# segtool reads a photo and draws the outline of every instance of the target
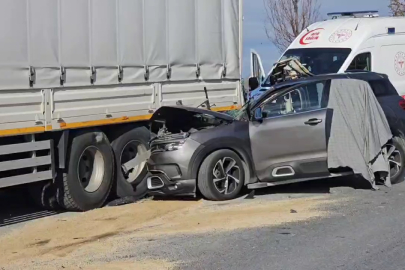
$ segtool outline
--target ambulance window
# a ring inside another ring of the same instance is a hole
[[[363,53],[358,55],[353,59],[353,60],[348,69],[348,71],[353,70],[358,70],[371,71],[371,53]]]
[[[312,73],[316,75],[323,74],[337,73],[345,62],[351,52],[351,48],[302,48],[300,49],[290,49],[286,51],[286,52],[280,60],[280,61],[285,60],[291,58],[295,58],[305,67]],[[272,79],[271,79],[274,74],[270,74],[267,78],[263,85],[264,86],[272,86]]]

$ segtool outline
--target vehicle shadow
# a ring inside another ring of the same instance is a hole
[[[6,226],[19,224],[29,221],[60,214],[60,212],[44,210],[35,205],[31,199],[23,190],[16,188],[11,188],[0,191],[0,228]],[[370,190],[370,185],[366,180],[355,177],[342,177],[340,178],[326,179],[299,183],[272,187],[254,190],[254,196],[282,195],[317,194],[329,194],[338,188],[357,190]],[[176,196],[153,197],[152,199],[156,201],[198,201],[203,199],[201,195],[197,195],[196,197]],[[240,198],[247,198],[251,192],[251,190],[246,190]]]
[[[13,225],[41,218],[51,216],[58,214],[58,212],[44,210],[38,207],[33,203],[31,199],[23,190],[16,188],[8,188],[0,192],[0,228],[6,226]]]
[[[356,190],[371,190],[371,185],[364,179],[360,177],[350,176],[341,177],[326,179],[317,180],[298,183],[278,186],[255,190],[255,195],[260,196],[260,195],[283,194],[328,194],[333,193],[333,190],[337,190],[340,188]],[[249,193],[250,191],[246,192]]]
[[[271,187],[254,190],[253,195],[251,190],[244,190],[239,198],[253,199],[251,196],[256,197],[272,195],[283,195],[316,194],[330,194],[340,189],[345,190],[342,192],[346,192],[349,190],[371,190],[371,186],[364,178],[353,176],[344,176],[346,177],[341,177],[317,180],[298,183]],[[196,197],[178,196],[156,196],[152,198],[155,201],[198,201],[204,199],[200,193]]]
[[[154,196],[150,198],[154,201],[163,201],[161,202],[168,201],[177,201],[192,202],[202,200],[203,198],[199,193],[198,195],[194,197],[190,196]]]

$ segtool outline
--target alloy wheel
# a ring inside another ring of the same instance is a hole
[[[215,165],[213,171],[213,179],[214,185],[218,192],[222,194],[230,194],[234,192],[238,187],[240,183],[241,175],[241,171],[237,163],[234,159],[229,157],[226,157],[219,160]]]
[[[388,153],[388,157],[389,161],[391,178],[393,178],[397,176],[400,172],[402,167],[402,162],[403,162],[401,153],[400,152],[394,145],[387,145]]]

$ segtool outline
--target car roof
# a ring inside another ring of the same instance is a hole
[[[310,77],[304,77],[299,79],[282,82],[274,85],[268,90],[257,100],[252,104],[252,107],[256,106],[259,103],[268,97],[272,93],[277,92],[280,90],[299,85],[329,80],[336,79],[357,79],[365,81],[369,81],[389,79],[387,75],[373,72],[361,71],[352,71],[345,73],[338,73],[317,75]]]

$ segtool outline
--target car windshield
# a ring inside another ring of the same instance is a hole
[[[241,121],[249,121],[249,116],[247,112],[247,110],[253,108],[258,101],[262,99],[260,99],[254,100],[256,99],[251,99],[250,101],[246,102],[246,103],[243,107],[238,110],[230,111],[227,113],[231,116],[235,118],[234,119]],[[273,88],[272,88],[271,91],[275,89]],[[271,95],[272,97],[273,95],[273,94]],[[275,94],[277,93],[273,93]]]
[[[247,109],[252,106],[255,101],[253,99],[249,101],[241,108],[241,109],[233,111],[229,114],[237,120],[244,121],[244,120],[247,121],[249,120],[249,117],[247,113]]]
[[[337,73],[351,52],[351,49],[345,48],[307,48],[305,49],[291,49],[286,52],[280,60],[285,60],[291,58],[295,58],[301,62],[309,71],[315,75],[333,73]],[[270,85],[270,77],[269,75],[264,84],[265,85]]]

